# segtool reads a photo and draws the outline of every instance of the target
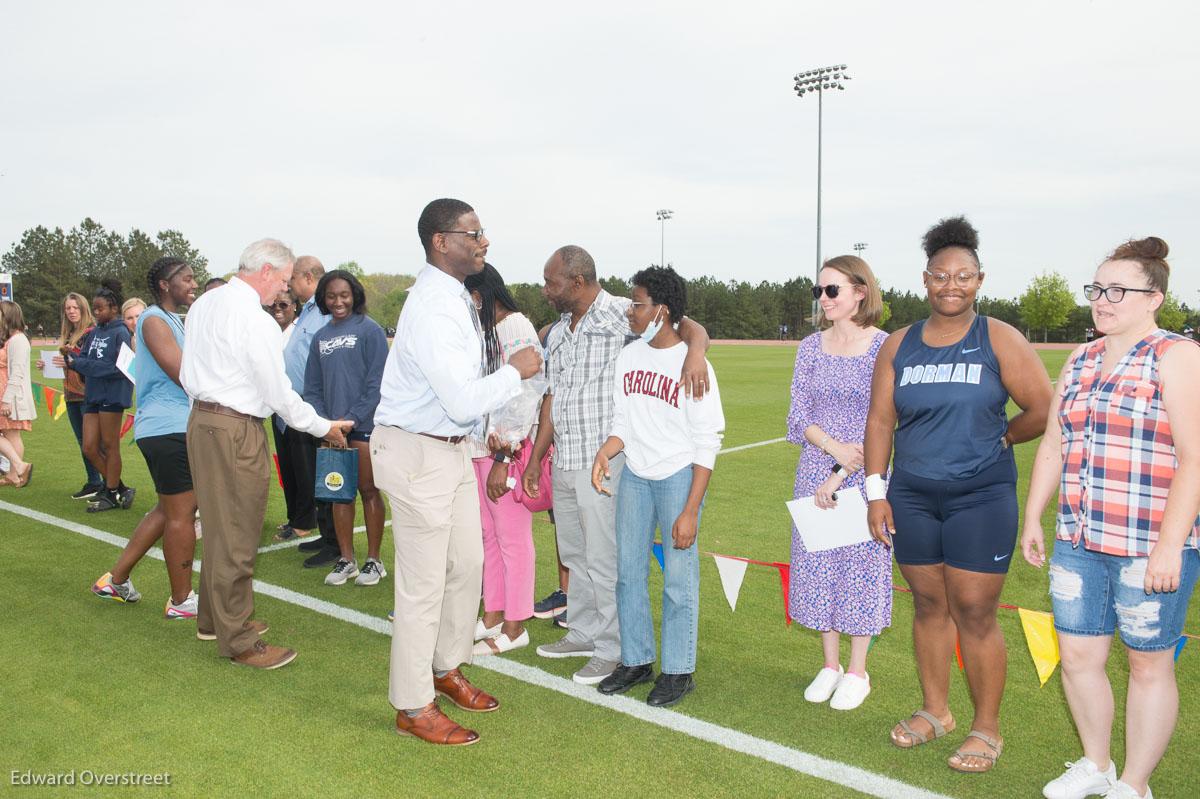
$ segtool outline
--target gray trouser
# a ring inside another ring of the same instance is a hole
[[[565,470],[552,467],[553,502],[559,555],[563,564],[570,572],[567,596],[568,640],[579,643],[592,643],[597,657],[618,662],[621,656],[619,624],[616,602],[617,561],[615,528],[616,498],[625,460],[623,452],[610,460],[611,476],[606,485],[612,492],[611,496],[597,492],[591,485],[591,469]]]

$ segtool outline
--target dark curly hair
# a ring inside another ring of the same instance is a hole
[[[977,251],[979,243],[979,237],[977,232],[965,216],[959,216],[942,219],[925,233],[921,243],[929,261],[939,252],[948,247],[958,247],[968,250],[975,262],[978,269],[982,267]]]
[[[1151,236],[1140,240],[1130,240],[1117,247],[1109,256],[1107,260],[1131,260],[1137,262],[1151,289],[1166,294],[1170,269],[1166,259],[1170,249],[1165,241],[1160,238]]]
[[[147,274],[147,285],[153,304],[160,306],[163,294],[158,284],[162,281],[168,282],[189,264],[183,259],[171,256],[164,256],[154,261]]]
[[[473,208],[465,202],[455,199],[443,198],[431,202],[423,209],[418,222],[418,234],[422,245],[427,255],[432,251],[432,238],[437,233],[453,229],[460,217],[467,213],[474,212]]]
[[[353,274],[343,269],[335,269],[323,275],[317,285],[314,296],[315,303],[320,312],[327,315],[330,313],[326,305],[325,293],[329,283],[336,279],[345,280],[349,285],[352,295],[352,314],[366,314],[366,301],[364,288]]]
[[[122,292],[123,288],[121,281],[113,277],[107,277],[101,280],[101,285],[96,291],[94,297],[103,297],[113,309],[118,309],[122,306],[124,299]]]
[[[640,271],[633,276],[632,285],[644,288],[653,303],[666,305],[673,323],[678,323],[686,312],[687,302],[686,281],[670,267],[653,266]]]
[[[492,374],[502,366],[502,348],[496,333],[496,319],[495,306],[497,301],[510,312],[518,312],[518,308],[500,273],[489,263],[485,262],[484,269],[479,273],[468,275],[464,281],[464,286],[468,292],[476,292],[480,293],[482,307],[478,309],[478,316],[484,336],[487,374]]]

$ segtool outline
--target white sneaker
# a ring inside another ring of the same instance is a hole
[[[491,627],[486,627],[481,616],[477,621],[474,631],[474,640],[478,641],[499,635],[502,627],[502,623],[498,623]]]
[[[843,678],[844,671],[840,664],[836,671],[827,667],[822,668],[816,677],[804,691],[804,697],[807,701],[815,703],[823,703],[829,700]]]
[[[198,596],[194,591],[190,591],[185,600],[177,605],[169,597],[165,610],[164,617],[170,619],[192,619],[196,618],[198,611]]]
[[[1122,781],[1118,780],[1115,783],[1103,796],[1109,799],[1153,799],[1153,794],[1149,787],[1144,795],[1140,795],[1130,786]]]
[[[335,565],[332,571],[326,576],[324,581],[326,585],[343,585],[350,579],[359,576],[359,572],[356,561],[340,558]]]
[[[1112,789],[1117,780],[1115,766],[1111,761],[1107,771],[1101,771],[1095,763],[1085,757],[1073,762],[1064,763],[1067,772],[1045,785],[1042,792],[1045,799],[1080,799],[1092,795],[1101,795]]]
[[[833,694],[830,704],[833,709],[840,710],[851,710],[857,708],[865,699],[871,691],[869,679],[869,674],[862,677],[852,673],[844,675]]]
[[[361,571],[355,580],[355,584],[359,586],[370,586],[378,584],[381,578],[386,577],[387,573],[382,564],[378,559],[368,557]]]
[[[527,630],[523,630],[516,639],[511,639],[505,634],[501,632],[483,639],[475,643],[471,653],[476,656],[483,656],[503,653],[519,647],[527,646],[531,641]]]

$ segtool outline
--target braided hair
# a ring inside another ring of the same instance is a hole
[[[94,297],[103,297],[114,310],[119,310],[124,302],[124,298],[122,293],[123,289],[121,281],[113,277],[107,277],[101,280],[101,284],[95,293]]]
[[[184,268],[188,266],[186,260],[172,256],[164,256],[154,261],[147,274],[147,285],[153,305],[161,305],[163,294],[159,286],[160,281],[168,282]]]
[[[517,305],[498,271],[490,264],[485,262],[484,268],[481,272],[469,275],[465,278],[464,285],[468,292],[479,292],[483,306],[478,310],[480,325],[484,335],[486,372],[491,375],[502,366],[502,348],[496,333],[496,303],[498,302],[511,312],[518,312]]]

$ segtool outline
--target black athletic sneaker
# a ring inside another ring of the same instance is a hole
[[[105,487],[101,484],[89,484],[84,485],[82,488],[71,495],[71,499],[89,499],[94,497]]]
[[[87,512],[91,513],[107,511],[117,509],[121,507],[120,498],[116,490],[106,490],[99,491],[96,501],[88,505]]]
[[[123,485],[117,492],[120,505],[122,509],[131,509],[137,489]]]
[[[537,618],[546,618],[560,614],[567,605],[567,595],[560,589],[555,589],[550,595],[534,604],[533,615]]]

